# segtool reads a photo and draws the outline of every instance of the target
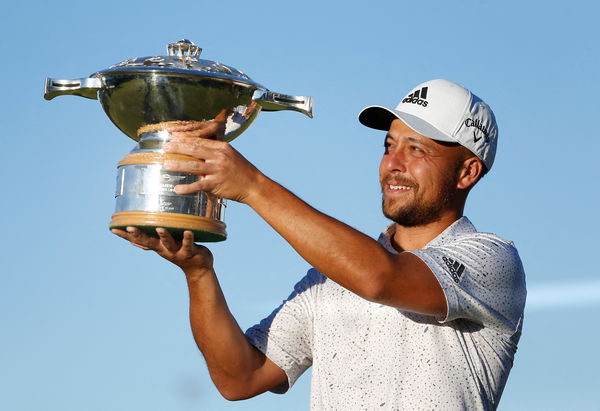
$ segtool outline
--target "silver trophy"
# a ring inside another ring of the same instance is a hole
[[[134,226],[151,233],[158,227],[166,227],[179,238],[186,229],[192,231],[196,242],[224,241],[227,236],[223,219],[225,200],[204,192],[179,196],[173,191],[174,185],[195,182],[199,176],[164,170],[163,164],[165,160],[190,157],[164,153],[161,146],[171,139],[168,128],[179,124],[202,127],[210,125],[215,131],[213,138],[230,142],[247,129],[261,111],[295,110],[312,118],[312,98],[305,96],[292,96],[271,92],[237,69],[214,61],[199,59],[202,49],[187,39],[167,45],[168,56],[132,58],[83,78],[75,79],[46,79],[44,98],[50,100],[59,95],[74,95],[99,100],[110,120],[125,134],[138,143],[117,167],[116,208],[110,223],[110,229]]]

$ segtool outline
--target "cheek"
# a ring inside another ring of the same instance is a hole
[[[443,186],[447,185],[452,179],[451,170],[433,161],[422,160],[424,161],[413,161],[410,168],[410,172],[412,176],[422,189],[429,188],[437,191]]]
[[[388,173],[387,167],[385,161],[386,163],[386,157],[384,156],[381,160],[379,166],[379,177],[380,183],[383,179]]]
[[[426,161],[420,160],[416,160],[408,163],[407,167],[414,179],[420,182],[424,183],[429,180],[432,175],[432,165]]]

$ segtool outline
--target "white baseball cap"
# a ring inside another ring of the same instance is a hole
[[[435,79],[416,86],[409,94],[404,97],[395,109],[391,109],[381,106],[368,106],[359,113],[359,121],[364,125],[371,128],[388,131],[392,121],[396,118],[400,119],[416,132],[437,141],[458,143],[473,152],[485,165],[489,171],[493,163],[497,147],[498,129],[494,114],[489,106],[478,97],[462,86],[444,79]]]

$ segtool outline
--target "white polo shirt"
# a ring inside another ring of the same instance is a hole
[[[423,260],[436,276],[445,294],[448,305],[447,318],[440,319],[370,302],[345,289],[312,268],[298,284],[289,298],[268,317],[246,332],[250,342],[287,373],[289,387],[308,368],[312,365],[311,410],[337,410],[496,409],[511,367],[521,332],[526,294],[524,271],[517,251],[512,243],[491,234],[477,232],[467,217],[462,217],[422,249],[411,252]],[[395,252],[390,242],[394,228],[393,224],[380,236],[379,241],[389,252]]]

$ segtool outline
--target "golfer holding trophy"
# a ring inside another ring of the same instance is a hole
[[[267,391],[285,393],[303,372],[312,367],[311,410],[496,409],[507,380],[521,333],[526,293],[523,267],[514,244],[495,235],[478,232],[463,212],[468,193],[493,166],[499,131],[491,108],[468,89],[445,79],[430,80],[411,89],[395,108],[369,106],[358,115],[361,124],[382,131],[383,149],[379,167],[383,214],[392,221],[377,241],[316,210],[257,169],[228,143],[248,126],[261,110],[296,110],[311,116],[310,98],[289,96],[270,92],[230,66],[198,60],[194,44],[184,41],[169,46],[169,57],[133,59],[79,80],[47,80],[46,97],[70,93],[99,100],[110,119],[139,145],[118,164],[117,207],[110,226],[113,232],[138,247],[153,251],[181,268],[186,276],[190,299],[190,319],[194,337],[204,356],[213,382],[227,400],[245,399]],[[248,205],[289,243],[313,268],[298,282],[289,298],[267,318],[243,332],[230,312],[218,282],[210,250],[196,242],[224,240],[225,232],[220,220],[224,198]]]

